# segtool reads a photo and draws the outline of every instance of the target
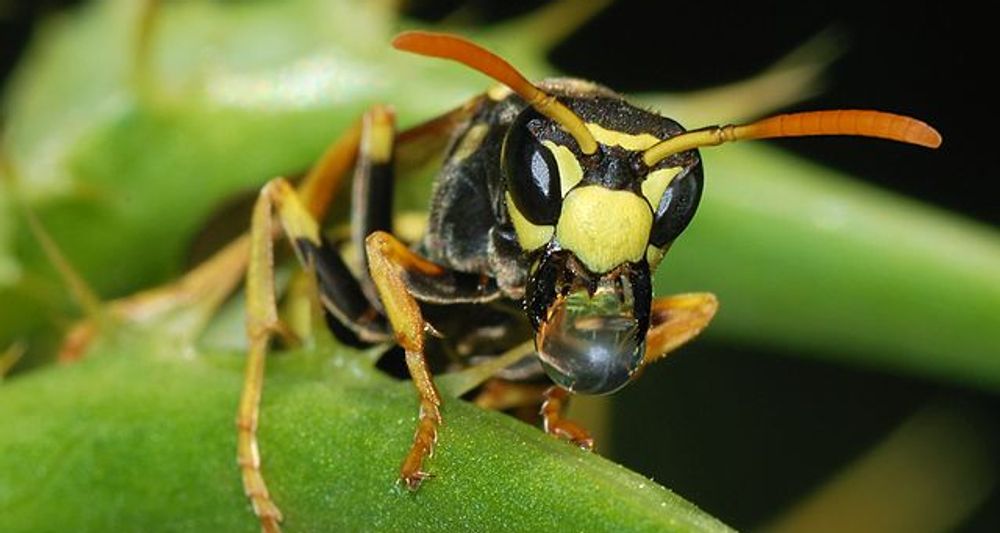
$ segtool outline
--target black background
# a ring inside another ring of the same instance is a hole
[[[551,59],[565,72],[599,81],[624,92],[644,90],[693,90],[747,78],[819,32],[833,27],[845,39],[846,52],[829,68],[825,93],[793,109],[872,108],[914,115],[938,127],[945,139],[941,150],[903,157],[889,143],[852,139],[802,139],[779,142],[783,147],[876,184],[963,214],[989,225],[1000,225],[1000,204],[995,194],[996,92],[986,78],[997,66],[994,19],[979,8],[937,2],[932,5],[843,2],[824,6],[801,2],[741,2],[731,6],[710,2],[617,2],[554,50]],[[652,447],[650,443],[616,444],[626,465],[654,477],[738,529],[752,527],[769,518],[881,438],[905,416],[931,399],[942,400],[1000,420],[1000,403],[995,395],[961,387],[842,367],[779,354],[756,353],[737,346],[700,346],[693,347],[688,355],[653,368],[656,378],[641,381],[627,392],[626,406],[641,402],[661,402],[665,420],[683,420],[687,426],[675,439]],[[65,0],[13,3],[0,1],[0,70],[6,76],[41,14],[74,2]],[[483,20],[495,20],[525,12],[542,2],[481,1],[465,2],[410,2],[409,11],[433,21],[459,6]],[[1000,531],[1000,497],[996,491],[963,528],[968,531]],[[625,432],[651,422],[620,415],[615,424]],[[739,400],[742,412],[759,412],[761,417],[746,421],[726,407]],[[695,456],[706,458],[695,465],[668,459]],[[994,460],[1000,458],[1000,447],[993,438]]]

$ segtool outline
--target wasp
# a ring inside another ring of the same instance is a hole
[[[354,347],[393,342],[401,347],[421,405],[413,442],[400,467],[400,482],[413,491],[429,476],[423,465],[436,443],[442,405],[428,358],[430,340],[442,335],[461,359],[516,350],[537,355],[536,362],[499,376],[482,405],[540,404],[544,430],[589,450],[594,444],[584,429],[561,415],[569,394],[610,394],[637,377],[641,370],[697,335],[713,318],[719,304],[710,292],[654,298],[651,278],[669,248],[694,218],[705,183],[699,148],[741,140],[822,135],[850,135],[882,138],[934,148],[942,141],[935,129],[913,118],[870,110],[834,110],[780,115],[744,125],[713,126],[689,131],[673,120],[629,104],[620,94],[592,82],[561,78],[532,83],[502,58],[458,36],[410,31],[396,36],[393,46],[403,51],[458,61],[500,83],[451,112],[406,131],[397,131],[391,109],[376,105],[327,152],[297,190],[281,177],[264,185],[253,210],[250,238],[250,261],[246,279],[250,352],[238,418],[238,455],[245,490],[265,530],[276,531],[282,515],[268,493],[260,466],[256,431],[266,352],[271,335],[282,331],[275,304],[272,239],[276,217],[301,263],[315,275],[317,293],[337,339]],[[426,231],[418,241],[409,244],[392,234],[394,174],[404,161],[443,148],[445,157],[434,183]],[[336,246],[325,238],[318,221],[340,176],[334,169],[353,165],[351,240],[361,253],[361,274],[356,277]],[[551,382],[539,395],[526,395],[517,382],[546,376]]]

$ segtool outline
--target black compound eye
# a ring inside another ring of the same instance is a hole
[[[538,141],[535,135],[528,127],[533,120],[544,120],[535,110],[529,109],[520,114],[511,126],[505,138],[501,155],[503,172],[507,188],[517,208],[528,221],[540,225],[551,225],[556,223],[561,209],[561,195],[560,180],[557,164],[551,151]]]
[[[700,162],[684,171],[674,179],[664,192],[656,211],[650,237],[650,243],[658,247],[662,247],[676,239],[692,220],[699,203],[703,186],[702,166]]]

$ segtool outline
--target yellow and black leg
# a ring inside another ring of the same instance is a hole
[[[441,397],[433,381],[424,350],[425,333],[431,329],[424,319],[417,300],[440,302],[447,300],[454,303],[489,300],[500,294],[493,282],[486,283],[478,276],[453,271],[421,256],[387,232],[375,231],[366,238],[365,247],[370,275],[385,314],[388,318],[396,341],[404,350],[406,364],[419,396],[420,404],[417,427],[411,448],[400,467],[400,479],[408,489],[415,490],[429,475],[423,469],[423,461],[432,455],[438,428],[441,423]]]
[[[424,348],[425,335],[429,329],[416,299],[441,303],[482,302],[499,296],[499,291],[492,280],[484,280],[479,276],[456,272],[422,257],[390,234],[382,231],[375,231],[366,238],[365,247],[370,274],[397,343],[404,349],[406,363],[419,396],[420,408],[417,427],[411,448],[400,469],[400,480],[411,490],[415,490],[428,475],[423,469],[423,463],[432,453],[441,419],[441,397],[433,381],[428,365]]]
[[[316,236],[292,234],[286,230],[301,261],[315,270],[321,301],[329,316],[328,325],[340,341],[353,346],[362,346],[392,340],[378,298],[369,277],[365,275],[355,278],[338,252],[316,230]],[[393,114],[387,108],[376,106],[362,118],[362,132],[352,186],[351,238],[357,250],[363,250],[365,236],[376,231],[391,231],[394,178],[393,174],[395,129]],[[362,254],[362,274],[368,271],[366,257]]]
[[[265,531],[277,531],[281,515],[270,496],[261,473],[256,434],[267,347],[273,334],[285,331],[277,315],[273,265],[273,217],[275,213],[300,262],[316,276],[319,295],[333,331],[343,342],[362,345],[388,341],[394,337],[406,351],[406,360],[421,400],[420,420],[413,445],[401,469],[401,478],[409,488],[416,488],[426,475],[421,468],[424,457],[430,455],[440,420],[440,397],[433,383],[423,352],[424,322],[414,295],[434,301],[485,301],[500,293],[494,283],[484,283],[476,276],[454,272],[418,256],[390,235],[395,133],[392,113],[378,106],[365,115],[360,128],[347,134],[357,139],[358,147],[353,195],[354,225],[352,238],[367,251],[364,259],[371,277],[355,278],[341,256],[325,241],[315,216],[335,189],[331,182],[309,176],[298,193],[285,179],[273,179],[262,190],[255,205],[250,238],[250,257],[247,272],[247,326],[250,348],[238,419],[238,454],[245,490]],[[327,153],[331,168],[339,167],[344,158],[342,149]],[[422,131],[432,133],[442,126],[433,123]],[[424,136],[411,134],[413,141],[420,141]],[[316,168],[326,167],[322,159]]]
[[[394,156],[393,152],[394,140],[394,132],[391,115],[381,110],[365,117],[364,122],[365,129],[369,133],[362,142],[361,149],[362,154],[356,166],[352,193],[351,238],[357,250],[363,250],[368,236],[377,231],[392,233],[392,213],[394,185],[393,172]],[[380,308],[380,304],[374,284],[369,276],[362,276],[360,282],[364,294],[373,305]],[[368,258],[366,254],[360,254],[364,272],[368,272]]]
[[[373,136],[373,124],[388,124],[390,144],[393,136],[391,114],[378,107],[366,114],[359,130],[352,130],[329,150],[306,179],[299,195],[285,179],[275,179],[264,186],[254,207],[249,244],[250,250],[246,278],[248,357],[242,393],[237,416],[238,438],[237,460],[241,470],[244,489],[265,532],[280,531],[281,512],[271,498],[262,474],[256,433],[258,422],[266,355],[272,334],[285,332],[277,313],[274,279],[273,217],[276,212],[285,234],[292,243],[301,262],[315,273],[324,308],[334,317],[329,323],[342,325],[341,334],[354,340],[372,342],[389,338],[385,325],[371,306],[341,257],[325,243],[314,215],[323,211],[334,193],[339,176],[335,174],[349,155],[344,154],[343,146],[360,143],[358,161],[366,160],[365,146]]]

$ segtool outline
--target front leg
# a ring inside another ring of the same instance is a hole
[[[487,382],[473,403],[484,409],[501,410],[531,406],[537,409],[537,413],[541,418],[544,431],[548,434],[570,442],[587,451],[593,451],[594,442],[588,431],[576,422],[564,418],[564,412],[571,393],[565,389],[555,385],[512,382],[500,379],[494,379]],[[532,422],[531,418],[523,420],[527,422]]]
[[[420,399],[419,419],[411,448],[400,469],[400,477],[408,489],[415,491],[429,474],[422,469],[423,461],[432,454],[441,420],[440,408],[441,398],[432,378],[424,351],[424,336],[427,325],[404,277],[404,272],[411,272],[417,276],[439,277],[449,273],[446,269],[423,258],[410,250],[401,242],[388,233],[377,231],[368,236],[365,241],[368,262],[371,276],[398,343],[405,350],[405,360]]]
[[[718,300],[713,293],[687,293],[658,298],[652,302],[650,328],[646,337],[646,349],[642,364],[643,367],[662,358],[699,334],[708,324],[714,316],[718,308]]]
[[[662,358],[696,336],[708,325],[718,308],[717,298],[712,293],[690,293],[659,298],[653,301],[651,311],[651,324],[646,336],[646,350],[640,369],[630,378],[634,380],[645,366]],[[562,413],[571,393],[557,386],[553,386],[544,393],[544,402],[541,409],[545,431],[550,434],[569,441],[586,450],[592,450],[594,444],[587,431],[577,423],[563,418]]]
[[[587,430],[576,422],[564,418],[563,413],[571,393],[559,386],[553,385],[543,393],[544,399],[540,411],[543,421],[543,425],[545,432],[570,442],[587,451],[593,451],[594,441]]]

